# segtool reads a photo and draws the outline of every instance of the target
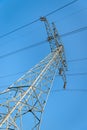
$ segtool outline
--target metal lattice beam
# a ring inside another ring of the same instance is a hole
[[[4,94],[7,95],[8,95],[8,100],[7,100],[2,103],[2,101],[1,100],[0,107],[0,108],[2,112],[0,115],[0,126],[2,129],[7,128],[7,123],[8,125],[8,130],[13,129],[21,130],[20,129],[18,122],[17,124],[17,119],[20,118],[21,120],[21,116],[23,116],[28,113],[32,113],[36,121],[36,122],[32,130],[34,129],[39,130],[41,119],[42,114],[46,103],[47,102],[47,98],[50,91],[53,80],[60,64],[59,59],[59,53],[61,52],[62,48],[63,47],[59,47],[59,49],[55,50],[56,51],[50,54],[43,60],[18,80],[11,86],[8,88],[6,93]],[[10,96],[9,94],[10,91]]]

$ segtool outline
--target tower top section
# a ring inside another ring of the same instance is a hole
[[[64,88],[66,88],[66,77],[65,72],[67,69],[66,57],[65,56],[64,47],[61,41],[61,39],[56,27],[55,23],[53,22],[51,26],[50,25],[47,19],[47,18],[42,16],[41,18],[40,16],[40,20],[43,22],[44,22],[47,34],[48,38],[47,36],[47,42],[48,40],[51,50],[51,52],[54,52],[60,48],[62,48],[59,54],[60,66],[58,70],[59,70],[59,75],[62,76],[64,83]]]
[[[59,37],[56,27],[54,23],[53,22],[51,27],[46,17],[40,17],[40,19],[43,23],[44,22],[46,29],[47,34],[48,38],[47,36],[47,41],[49,42],[51,50],[51,52],[56,51],[54,50],[58,48],[60,44]]]

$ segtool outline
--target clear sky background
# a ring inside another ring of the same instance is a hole
[[[64,37],[62,37],[62,41],[65,48],[67,63],[68,67],[67,76],[67,89],[64,91],[58,91],[63,88],[63,83],[60,77],[56,77],[52,90],[50,94],[49,99],[44,112],[41,126],[41,130],[87,130],[87,74],[87,61],[85,58],[87,58],[87,31],[83,31],[78,33]],[[52,11],[66,4],[72,0],[0,0],[0,36],[15,29],[36,19],[37,19],[41,16],[43,16]],[[49,43],[46,43],[39,46],[32,48],[26,50],[6,57],[0,58],[0,91],[5,89],[36,64],[42,59],[50,53]],[[44,24],[39,21],[27,27],[0,39],[0,57],[13,51],[29,46],[41,41],[45,40],[47,37],[45,29]],[[56,25],[60,35],[82,27],[87,26],[87,0],[78,0],[77,2],[59,11],[54,14],[49,16],[48,19],[50,23],[54,21]],[[84,59],[83,61],[68,62],[69,60],[73,60],[75,59]],[[28,125],[26,122],[26,130],[30,130]],[[83,75],[79,73],[84,73]]]

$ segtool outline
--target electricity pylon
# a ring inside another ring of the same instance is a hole
[[[0,129],[3,130],[25,130],[25,126],[23,126],[24,122],[26,122],[25,125],[27,124],[28,128],[28,130],[40,130],[40,126],[43,112],[46,104],[47,102],[48,96],[50,93],[54,79],[57,73],[59,72],[59,75],[62,76],[64,83],[64,89],[66,85],[66,77],[65,72],[67,68],[65,56],[64,52],[64,48],[61,42],[60,37],[57,31],[56,27],[54,23],[52,23],[52,29],[50,26],[46,18],[45,17],[41,17],[40,20],[44,22],[45,24],[46,29],[48,37],[49,38],[47,38],[50,45],[51,51],[51,53],[44,59],[38,64],[36,65],[31,69],[24,75],[9,87],[4,91],[1,94],[2,99],[0,102]],[[32,117],[28,119],[28,117]]]

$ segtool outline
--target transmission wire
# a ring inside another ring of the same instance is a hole
[[[24,70],[26,71],[22,71],[15,73],[6,75],[0,76],[0,78],[5,78],[8,77],[6,78],[13,76],[19,75],[19,74],[27,72],[29,70]],[[70,76],[83,76],[87,75],[87,72],[82,72],[80,73],[68,73],[65,75]],[[55,75],[58,76],[60,75]]]
[[[73,30],[69,32],[62,34],[61,33],[61,37],[64,37],[74,34],[84,31],[86,31],[87,30],[87,26],[86,26],[79,28],[75,30]]]
[[[51,12],[44,16],[46,16],[46,17],[55,13],[60,10],[64,9],[64,8],[69,6],[73,4],[79,0],[75,0],[71,2],[66,4],[66,5],[63,6]]]
[[[39,18],[31,22],[17,28],[13,30],[2,35],[0,35],[0,39],[5,37],[13,33],[18,31],[31,25],[39,21],[41,19]],[[45,15],[45,17],[49,16],[65,8],[66,7],[67,7],[73,4],[79,0],[73,0],[72,2],[68,3],[63,6],[62,6],[59,8]]]
[[[46,40],[39,42],[32,45],[30,45],[26,47],[13,51],[6,54],[0,56],[0,59],[3,59],[4,58],[15,54],[26,50],[34,47],[39,46],[45,43],[46,42],[48,41]]]
[[[4,58],[9,56],[23,51],[29,49],[43,44],[47,42],[47,40],[44,40],[42,41],[29,46],[16,50],[8,53],[0,56],[0,59]],[[81,31],[86,31],[87,30],[87,26],[83,27],[82,27],[78,29],[74,30],[71,31],[60,35],[60,37],[64,37],[75,34],[76,33],[83,32]],[[68,62],[70,62],[69,60]],[[86,59],[86,58],[85,57],[85,59]],[[79,60],[79,59],[78,58],[78,60]]]
[[[60,89],[52,90],[51,93],[60,92],[87,92],[87,89],[69,89],[65,88],[67,89]]]

